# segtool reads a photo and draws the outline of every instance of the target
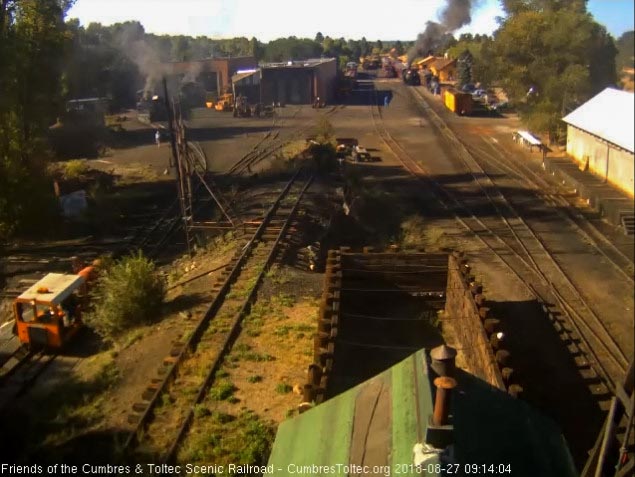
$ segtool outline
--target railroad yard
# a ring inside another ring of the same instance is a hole
[[[448,312],[450,263],[470,269],[465,278],[478,298],[501,389],[533,406],[560,426],[577,469],[582,469],[604,423],[616,384],[622,382],[634,355],[633,235],[624,235],[542,168],[542,156],[520,147],[511,137],[520,126],[516,116],[464,117],[453,114],[423,86],[361,74],[350,97],[322,108],[290,104],[276,109],[274,117],[242,118],[201,107],[185,121],[190,157],[196,157],[210,183],[206,192],[201,185],[192,195],[204,223],[226,217],[231,223],[223,229],[199,227],[196,240],[184,234],[166,122],[144,125],[130,112],[121,124],[120,143],[87,164],[92,172],[113,178],[97,203],[93,219],[53,242],[17,242],[7,249],[2,265],[4,284],[0,337],[2,439],[3,462],[134,462],[224,464],[240,462],[265,464],[278,424],[370,378],[421,349],[447,344],[457,349],[457,366],[469,370],[473,354]],[[106,254],[119,257],[139,249],[155,261],[168,290],[159,320],[130,332],[114,343],[104,342],[88,328],[62,354],[23,350],[12,332],[12,299],[47,272],[69,273],[73,255],[89,262]],[[372,156],[370,161],[341,160],[326,168],[305,152],[326,119],[335,138],[356,138]],[[159,147],[152,141],[155,127],[164,135]]]

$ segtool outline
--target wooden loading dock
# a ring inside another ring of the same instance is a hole
[[[324,290],[318,318],[318,332],[315,337],[314,362],[309,368],[308,381],[304,388],[304,401],[320,403],[346,390],[383,371],[423,347],[430,349],[445,343],[439,320],[443,315],[443,325],[456,339],[462,365],[466,370],[500,390],[516,396],[523,388],[515,382],[509,353],[497,337],[499,321],[489,316],[481,285],[475,282],[466,261],[461,253],[402,253],[395,249],[375,252],[371,247],[365,247],[362,252],[353,252],[347,246],[337,250],[329,251],[326,265]]]

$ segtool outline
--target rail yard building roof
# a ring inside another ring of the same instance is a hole
[[[268,63],[264,63],[260,66],[263,68],[311,68],[331,61],[335,61],[335,58],[312,58],[314,59],[300,60],[295,60],[284,62]]]
[[[309,467],[314,474],[343,476],[356,474],[393,475],[397,473],[408,475],[437,475],[441,459],[437,450],[425,445],[434,405],[434,393],[426,350],[420,350],[387,370],[280,425],[269,461],[275,476],[296,474]],[[566,444],[557,426],[521,400],[514,398],[472,375],[457,369],[455,377],[458,385],[451,399],[450,410],[454,427],[452,442],[444,453],[455,463],[453,469],[469,472],[481,468],[483,463],[496,463],[492,473],[505,472],[505,464],[512,469],[509,475],[520,476],[565,477],[577,475]],[[424,458],[423,473],[419,474],[413,466],[420,450]],[[355,465],[377,470],[366,472],[352,472],[349,467]]]
[[[634,152],[634,118],[635,110],[633,93],[611,88],[607,88],[563,118],[564,122],[579,129],[598,137],[607,142],[615,145],[632,153]]]

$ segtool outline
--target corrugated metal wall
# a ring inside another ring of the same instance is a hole
[[[572,157],[583,167],[587,161],[591,172],[626,192],[632,197],[634,193],[634,154],[609,144],[586,132],[569,125],[567,131],[567,153]]]

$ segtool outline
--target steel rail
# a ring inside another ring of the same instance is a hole
[[[631,283],[635,282],[633,275],[625,270],[633,267],[633,262],[598,230],[593,224],[578,211],[574,212],[571,210],[572,206],[566,199],[559,194],[545,191],[555,187],[522,162],[518,163],[505,159],[503,154],[484,138],[481,139],[493,150],[492,154],[478,147],[465,143],[466,148],[476,152],[475,158],[479,156],[487,157],[486,161],[500,171],[505,171],[512,174],[512,179],[524,185],[530,184],[532,192],[546,202],[554,206],[555,213],[560,217],[565,219],[599,252]],[[616,254],[625,265],[620,265],[610,254]],[[559,204],[563,209],[555,208]],[[495,153],[500,158],[495,157]],[[604,247],[610,250],[608,252]]]
[[[240,275],[242,269],[254,250],[260,238],[264,235],[269,223],[278,209],[283,199],[287,196],[288,192],[299,176],[301,169],[292,177],[269,210],[261,224],[241,251],[232,268],[203,317],[195,326],[194,329],[169,368],[146,405],[134,428],[128,436],[123,446],[124,450],[130,452],[132,447],[139,444],[143,439],[145,431],[153,416],[154,410],[158,404],[161,396],[167,391],[189,354],[195,351],[206,329],[221,307],[233,284]]]
[[[312,125],[305,125],[305,126],[293,128],[289,137],[278,139],[277,137],[272,140],[273,141],[277,140],[279,142],[274,142],[264,149],[255,153],[254,156],[245,161],[238,167],[233,166],[230,170],[230,173],[242,174],[249,168],[257,164],[277,151],[281,149],[292,141],[303,135],[314,126]],[[330,116],[342,108],[334,106],[324,113],[324,116]],[[298,109],[293,117],[301,110]]]

